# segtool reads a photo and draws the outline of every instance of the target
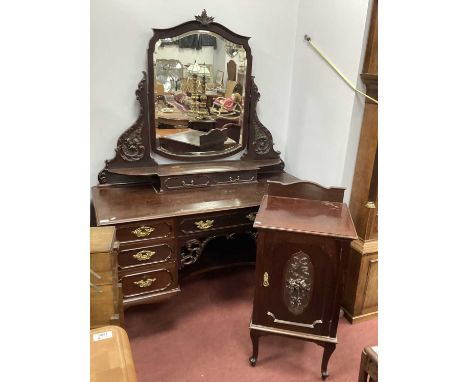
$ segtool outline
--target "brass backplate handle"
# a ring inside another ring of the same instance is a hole
[[[155,229],[152,227],[146,226],[142,226],[132,231],[132,233],[136,236],[140,238],[149,236]]]
[[[194,223],[198,229],[204,230],[208,229],[212,227],[214,223],[214,220],[204,220],[206,221],[201,220]]]
[[[146,279],[135,281],[134,284],[140,286],[138,287],[143,288],[151,286],[156,280],[156,278],[152,278],[150,279]]]
[[[134,258],[139,261],[145,261],[151,259],[156,253],[156,252],[148,250],[142,250],[133,255],[133,259]]]
[[[268,272],[264,272],[263,279],[263,285],[264,287],[268,287],[269,285],[269,276]]]

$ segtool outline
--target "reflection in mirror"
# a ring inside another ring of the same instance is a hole
[[[172,38],[161,39],[156,42],[153,58],[154,74],[156,145],[160,151],[178,155],[210,155],[237,150],[242,144],[242,133],[247,61],[245,49],[211,32],[200,30]]]

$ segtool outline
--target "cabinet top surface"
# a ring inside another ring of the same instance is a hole
[[[112,250],[115,237],[115,227],[111,226],[106,227],[90,227],[90,252],[93,253],[109,252]]]
[[[347,205],[342,203],[272,196],[267,194],[263,199],[253,227],[258,228],[296,232],[316,235],[338,237],[353,240],[358,238]]]

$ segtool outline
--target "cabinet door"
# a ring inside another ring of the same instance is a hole
[[[339,241],[328,238],[293,233],[269,231],[259,232],[257,260],[257,281],[253,322],[256,324],[298,332],[329,336],[331,329],[337,290],[338,269],[341,245]]]

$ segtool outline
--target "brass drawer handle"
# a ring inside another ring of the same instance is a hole
[[[254,212],[252,212],[247,215],[246,216],[247,219],[253,222],[254,220],[255,222],[256,214],[258,213]]]
[[[230,175],[229,180],[231,182],[239,182],[240,180],[240,176],[235,177],[237,178],[232,178]]]
[[[151,286],[156,280],[156,278],[151,278],[153,279],[149,279],[136,281],[133,283],[141,288],[145,288]]]
[[[133,259],[134,258],[139,261],[145,261],[151,259],[156,253],[156,252],[148,250],[143,250],[133,255]]]
[[[264,287],[268,287],[269,285],[269,276],[268,272],[264,272],[263,279],[263,285]]]
[[[207,220],[205,221],[202,220],[195,222],[195,224],[198,229],[204,230],[208,229],[212,227],[214,223],[214,220]]]
[[[139,237],[139,238],[149,236],[155,229],[151,227],[147,226],[142,226],[131,232],[136,236]]]

